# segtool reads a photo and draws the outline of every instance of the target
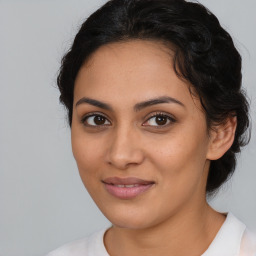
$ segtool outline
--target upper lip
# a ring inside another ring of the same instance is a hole
[[[115,185],[128,185],[137,184],[146,185],[155,183],[154,181],[150,181],[141,179],[140,178],[132,177],[123,178],[117,177],[108,177],[103,180],[103,184],[104,183]]]

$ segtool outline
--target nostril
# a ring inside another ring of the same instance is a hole
[[[126,169],[132,165],[137,165],[142,163],[144,159],[144,155],[143,151],[137,148],[133,148],[131,145],[124,146],[126,145],[120,146],[116,145],[115,147],[112,147],[106,155],[106,160],[108,164],[114,166],[119,169]]]

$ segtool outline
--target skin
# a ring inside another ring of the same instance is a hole
[[[104,238],[105,246],[111,256],[120,255],[181,255],[200,255],[207,249],[225,220],[225,216],[215,211],[207,204],[205,190],[210,161],[221,157],[232,144],[237,120],[228,120],[226,124],[208,132],[205,115],[198,99],[192,96],[189,91],[189,84],[177,77],[173,69],[170,50],[159,42],[136,40],[126,42],[109,44],[99,48],[81,68],[75,81],[73,115],[71,131],[73,153],[76,160],[82,181],[98,207],[113,225],[106,233]],[[156,182],[148,191],[134,198],[127,200],[116,198],[107,192],[102,181],[109,177],[135,177]],[[134,110],[134,105],[147,100],[165,96],[171,97],[182,104],[171,102],[151,105],[137,111]],[[112,109],[106,109],[84,102],[76,103],[84,97],[103,102],[109,105]],[[94,117],[85,119],[84,116],[91,113],[103,116],[102,125],[98,125],[94,121]],[[160,112],[172,118],[164,118],[165,125],[160,124],[154,116]]]

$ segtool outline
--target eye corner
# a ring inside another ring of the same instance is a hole
[[[155,129],[163,129],[169,127],[173,124],[177,122],[176,118],[175,118],[170,114],[164,113],[166,112],[158,111],[160,112],[155,112],[150,114],[149,117],[147,117],[146,121],[141,126],[148,127]],[[159,117],[166,118],[167,125],[166,123],[161,125],[162,124],[152,125],[146,125],[145,123],[149,122],[150,120],[151,119]]]
[[[109,126],[111,125],[111,121],[110,123],[109,118],[104,115],[104,114],[96,112],[90,112],[92,113],[88,113],[82,116],[81,120],[80,118],[80,123],[84,126],[88,128],[92,128],[101,129],[104,127]],[[100,117],[104,122],[101,124],[100,122],[99,124],[95,123],[95,119],[96,117]],[[93,118],[89,122],[93,122],[96,124],[92,124],[88,123],[88,120],[88,119]],[[104,123],[107,122],[107,124]]]

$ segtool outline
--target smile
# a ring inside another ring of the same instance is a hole
[[[116,185],[112,184],[113,186],[120,187],[130,188],[133,187],[137,187],[140,185],[138,184],[124,185]]]
[[[112,194],[111,195],[120,199],[131,199],[136,197],[140,195],[150,189],[150,188],[156,183],[152,181],[148,181],[132,177],[127,178],[109,177],[111,178],[104,179],[103,182],[104,186],[108,193]]]

